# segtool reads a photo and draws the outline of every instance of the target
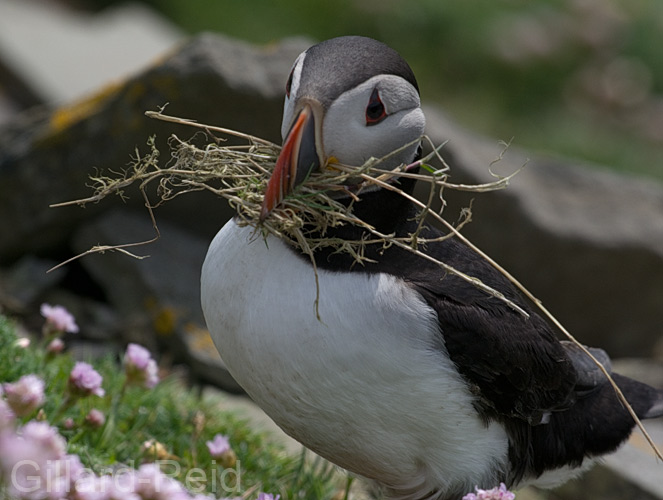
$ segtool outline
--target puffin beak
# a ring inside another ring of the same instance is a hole
[[[322,109],[321,105],[314,101],[306,100],[303,104],[296,116],[284,143],[266,190],[259,218],[260,222],[264,221],[274,208],[300,183],[315,169],[320,167],[324,162],[319,144]]]

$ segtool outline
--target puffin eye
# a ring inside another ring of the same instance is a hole
[[[290,96],[292,83],[294,71],[294,67],[293,67],[288,78],[285,89],[286,91],[286,95],[289,99]]]
[[[380,98],[379,93],[377,88],[375,88],[372,93],[368,104],[366,108],[366,125],[368,126],[376,124],[383,120],[387,116],[385,108]]]

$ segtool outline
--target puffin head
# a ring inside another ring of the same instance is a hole
[[[418,150],[417,140],[424,132],[425,120],[420,104],[418,85],[411,69],[396,51],[384,44],[370,38],[358,36],[345,36],[325,41],[311,47],[298,56],[294,63],[287,81],[282,126],[283,147],[268,185],[262,207],[260,219],[264,219],[298,183],[302,182],[313,170],[326,168],[328,164],[335,162],[352,166],[362,166],[370,157],[381,158],[408,144],[408,146],[379,164],[380,168],[390,169],[413,160]]]

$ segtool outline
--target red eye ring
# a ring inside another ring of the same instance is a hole
[[[375,88],[372,93],[367,106],[365,115],[366,119],[366,126],[374,125],[382,121],[387,115],[385,107],[380,98],[379,93],[377,88]]]

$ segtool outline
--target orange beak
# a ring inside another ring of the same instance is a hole
[[[318,149],[316,145],[318,133],[316,129],[316,121],[313,108],[308,102],[301,107],[285,140],[271,177],[268,184],[261,209],[259,220],[263,222],[268,216],[294,188],[298,184],[302,182],[315,168],[319,168],[322,163]]]

